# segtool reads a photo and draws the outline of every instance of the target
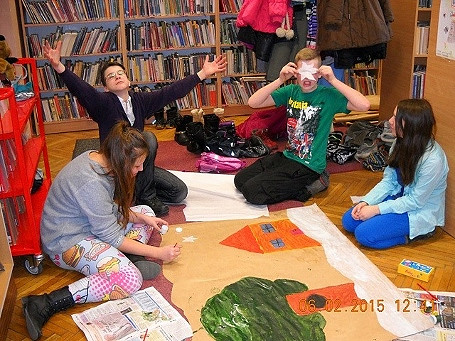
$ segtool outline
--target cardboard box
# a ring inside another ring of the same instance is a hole
[[[406,275],[423,281],[428,282],[430,278],[434,271],[434,268],[430,266],[409,260],[403,259],[398,266],[398,273]]]

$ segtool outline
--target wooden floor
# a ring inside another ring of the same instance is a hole
[[[430,291],[455,291],[455,258],[452,253],[455,248],[455,239],[441,229],[437,229],[436,235],[430,240],[417,242],[383,251],[367,249],[359,246],[362,251],[397,287],[403,287],[419,289],[418,282]],[[20,298],[27,295],[48,292],[68,284],[80,278],[80,273],[63,270],[57,267],[46,258],[44,265],[44,271],[39,275],[35,276],[28,273],[23,266],[23,259],[15,257],[15,267],[13,271],[13,276],[17,289],[18,295],[15,305],[12,320],[7,335],[7,340],[27,340],[28,336],[21,308]],[[340,228],[341,216],[351,204],[350,195],[364,195],[383,175],[365,170],[331,175],[329,189],[309,201],[305,205],[316,203],[336,225]],[[54,134],[46,136],[51,165],[52,177],[70,160],[76,139],[81,138],[97,137],[97,131],[87,131],[74,133]],[[87,304],[74,307],[68,311],[56,314],[45,326],[41,340],[85,340],[84,334],[76,327],[71,318],[71,314],[87,309],[93,305]],[[405,258],[420,262],[435,267],[435,273],[428,283],[416,280],[397,273],[397,267],[400,261]],[[160,140],[166,140],[173,139],[174,130],[169,129],[156,131],[152,126],[145,129],[154,131]],[[236,117],[234,121],[238,124],[242,118]],[[351,235],[346,235],[357,246]]]

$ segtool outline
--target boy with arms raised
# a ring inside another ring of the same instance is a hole
[[[357,91],[336,78],[331,67],[322,64],[321,58],[318,52],[309,48],[304,48],[298,52],[295,58],[295,63],[290,62],[284,66],[280,72],[279,78],[260,89],[250,97],[248,104],[254,108],[261,108],[271,106],[286,106],[288,142],[284,151],[269,155],[258,160],[250,166],[242,170],[235,176],[234,181],[236,187],[244,196],[248,202],[255,204],[270,204],[290,200],[306,201],[312,196],[312,192],[308,187],[317,181],[326,167],[326,152],[328,139],[334,115],[339,112],[348,113],[352,110],[361,111],[367,111],[370,106],[368,99]],[[318,86],[318,80],[322,77],[327,80],[333,87]],[[288,79],[296,77],[297,83],[281,87]]]

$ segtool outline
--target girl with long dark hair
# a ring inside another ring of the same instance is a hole
[[[78,271],[86,276],[76,282],[47,294],[29,296],[22,298],[23,309],[30,338],[35,340],[41,336],[41,329],[50,317],[57,312],[72,307],[75,303],[96,302],[127,297],[140,289],[144,279],[149,279],[159,274],[161,268],[158,264],[144,258],[150,257],[167,262],[174,260],[180,253],[180,245],[157,247],[146,245],[154,230],[168,223],[164,220],[156,217],[148,206],[131,207],[133,201],[135,180],[137,173],[143,170],[143,163],[148,154],[148,144],[142,133],[124,121],[116,124],[103,142],[99,151],[88,151],[75,158],[60,171],[51,185],[44,207],[41,220],[41,240],[44,251],[58,267]],[[134,262],[129,259],[130,254],[143,258],[138,262]]]
[[[354,233],[357,240],[362,245],[373,248],[382,249],[404,244],[416,239],[430,238],[434,234],[436,226],[443,226],[445,222],[445,194],[447,185],[448,163],[444,151],[434,138],[435,120],[432,108],[429,102],[424,99],[406,99],[400,101],[394,111],[393,115],[389,120],[392,133],[396,138],[392,145],[387,167],[384,171],[383,179],[353,207],[344,214],[342,220],[343,227],[348,231]]]

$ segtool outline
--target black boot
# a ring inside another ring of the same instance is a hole
[[[160,265],[152,261],[148,260],[143,256],[131,254],[124,253],[127,258],[138,268],[142,275],[144,281],[145,280],[150,280],[158,276],[161,271],[161,269]]]
[[[176,129],[174,139],[179,145],[183,145],[184,146],[188,145],[189,141],[186,131],[187,124],[193,121],[193,117],[189,115],[179,116],[181,115],[179,115],[176,120]]]
[[[167,111],[166,109],[166,128],[172,128],[176,127],[176,121],[179,115],[179,113],[177,107],[173,106],[174,107],[170,107]]]
[[[154,113],[155,119],[155,123],[156,128],[160,130],[165,128],[166,126],[166,122],[164,116],[164,109],[160,109],[160,110]]]
[[[154,212],[157,217],[161,217],[167,215],[169,212],[169,207],[165,204],[159,199],[155,196],[149,199],[140,199],[136,201],[136,205],[145,205],[150,207]]]
[[[56,313],[67,309],[75,305],[73,297],[67,286],[54,291],[48,294],[27,296],[22,299],[23,312],[26,320],[27,329],[31,339],[36,341],[42,334],[42,328],[49,319],[52,316]]]
[[[206,137],[210,138],[215,135],[218,130],[219,130],[220,118],[215,114],[207,114],[203,116],[204,124],[204,132],[205,130]]]
[[[187,151],[197,154],[201,154],[204,150],[205,146],[205,137],[203,125],[201,122],[191,122],[187,124],[186,130],[187,136],[189,141],[187,145]]]

